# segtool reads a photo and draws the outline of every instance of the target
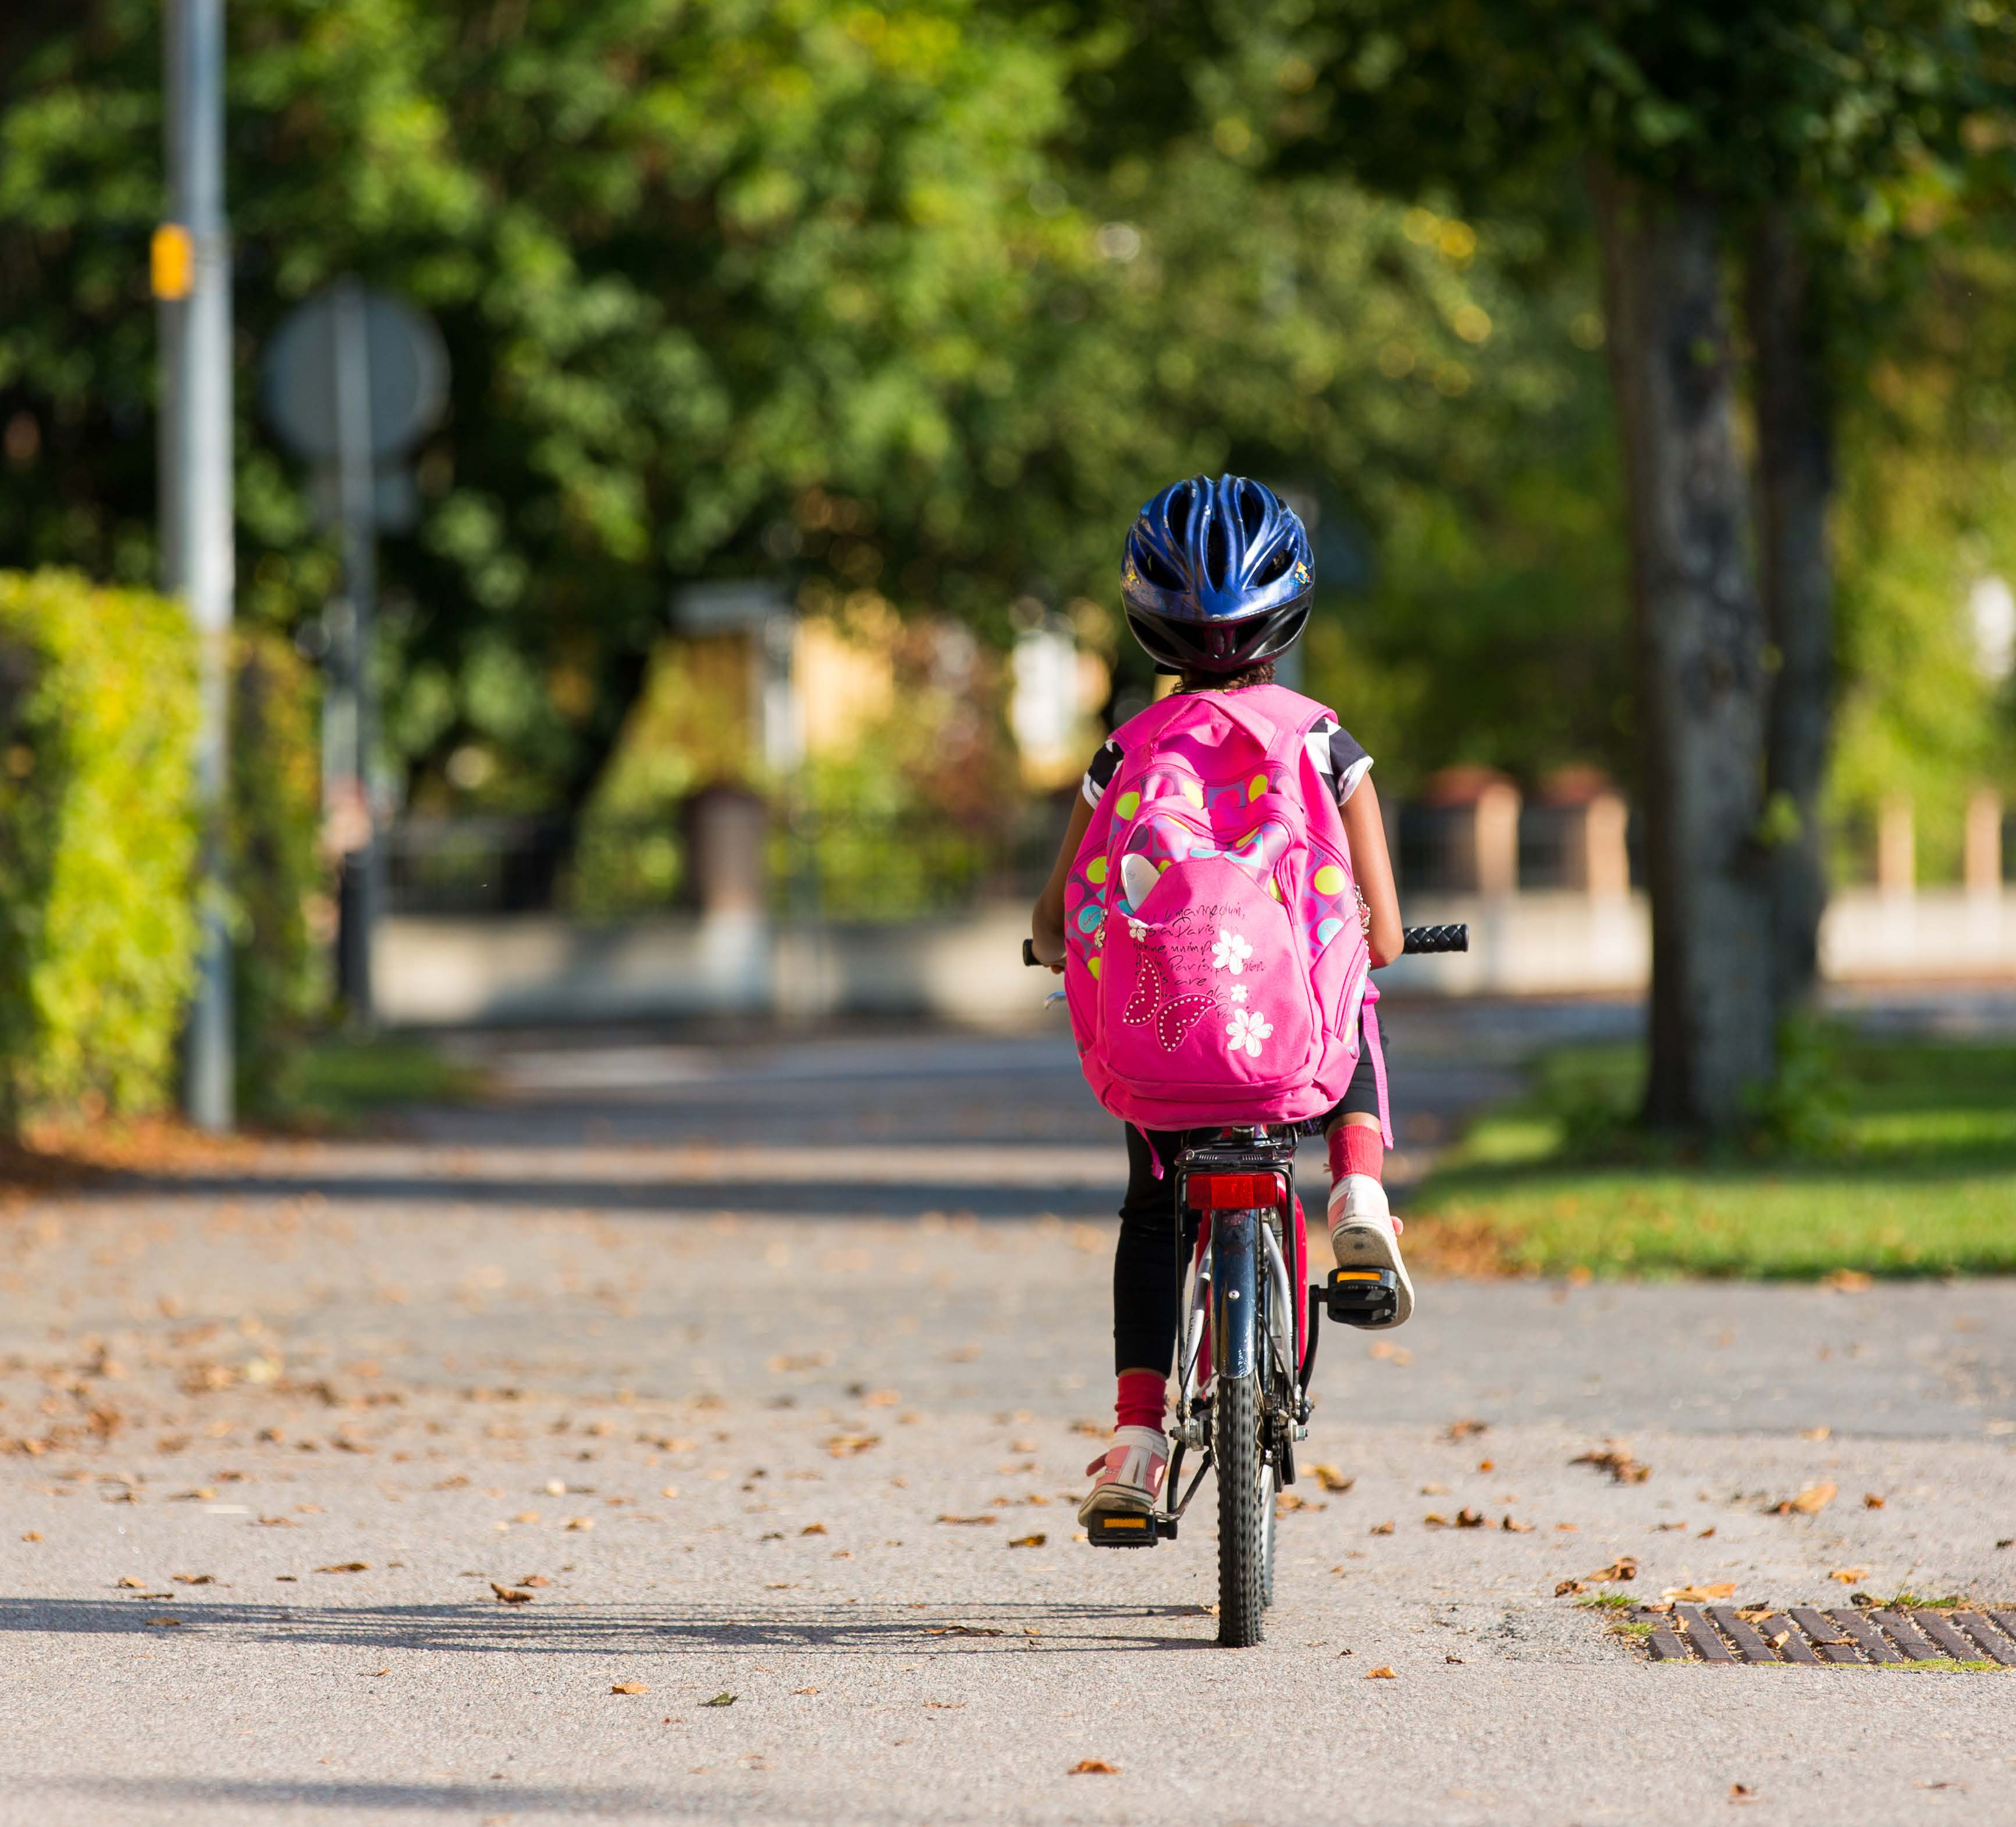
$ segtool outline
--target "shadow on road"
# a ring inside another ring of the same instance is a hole
[[[175,1613],[116,1600],[0,1598],[0,1632],[185,1638],[193,1636],[379,1651],[565,1655],[666,1654],[795,1649],[858,1655],[1014,1650],[1046,1652],[1208,1647],[1211,1624],[1197,1607],[1031,1602],[967,1609],[949,1617],[937,1605],[815,1603],[799,1606],[580,1607],[464,1604],[324,1607],[178,1601]],[[1191,1619],[1195,1634],[1169,1635],[1154,1628],[1159,1620]],[[164,1614],[178,1617],[180,1627],[149,1623]]]
[[[1025,1220],[1035,1212],[1072,1218],[1111,1219],[1122,1190],[1118,1178],[1111,1191],[1025,1184],[996,1187],[966,1181],[881,1185],[857,1181],[826,1187],[795,1183],[648,1181],[587,1177],[514,1181],[491,1177],[317,1174],[311,1171],[297,1175],[257,1173],[225,1176],[123,1177],[109,1184],[112,1190],[149,1195],[230,1198],[322,1197],[326,1199],[406,1205],[441,1204],[535,1209],[589,1209],[711,1217],[724,1211],[808,1219],[910,1219],[958,1214],[985,1219]]]

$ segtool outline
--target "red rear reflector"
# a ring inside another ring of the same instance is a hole
[[[1186,1202],[1190,1209],[1202,1210],[1272,1209],[1286,1204],[1287,1190],[1283,1176],[1276,1172],[1254,1173],[1193,1173],[1186,1179]]]

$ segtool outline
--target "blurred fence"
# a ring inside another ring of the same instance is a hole
[[[387,843],[387,868],[391,911],[401,914],[462,917],[552,913],[611,920],[665,911],[688,902],[688,841],[674,818],[622,820],[537,816],[414,816],[395,825]],[[914,815],[801,812],[772,823],[769,837],[767,900],[773,914],[800,919],[896,921],[963,911],[994,901],[1034,898],[1046,878],[1071,811],[1068,800],[1033,802],[997,823],[977,824]]]
[[[1046,881],[1072,805],[1063,795],[1030,802],[985,825],[920,814],[799,811],[771,819],[763,847],[765,877],[749,897],[779,918],[904,921],[1034,898]],[[638,917],[691,905],[686,840],[676,819],[414,816],[393,829],[387,854],[392,911],[402,914],[464,917],[549,913],[604,920]],[[1618,897],[1644,888],[1641,818],[1612,791],[1525,802],[1507,784],[1488,783],[1485,791],[1387,806],[1388,834],[1398,881],[1406,895],[1574,894]],[[1841,821],[1833,844],[1837,883],[1901,893],[1952,878],[1981,889],[2016,879],[2016,816],[1985,795],[1970,809],[1964,859],[1925,867],[1908,800]]]

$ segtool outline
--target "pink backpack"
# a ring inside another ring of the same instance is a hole
[[[1326,708],[1282,686],[1262,686],[1229,693],[1176,694],[1145,709],[1117,732],[1124,759],[1102,797],[1071,866],[1066,888],[1066,996],[1086,1079],[1107,1109],[1142,1129],[1182,1130],[1212,1123],[1291,1123],[1327,1113],[1342,1097],[1358,1062],[1362,1013],[1378,1080],[1382,1130],[1387,1126],[1384,1066],[1370,1005],[1376,1001],[1345,833],[1330,783],[1307,755],[1305,739]]]

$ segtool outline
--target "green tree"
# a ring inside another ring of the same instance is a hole
[[[1446,522],[1437,502],[1498,500],[1507,436],[1586,438],[1589,361],[1566,329],[1588,301],[1518,283],[1515,239],[1409,233],[1406,211],[1327,179],[1274,183],[1246,146],[1205,129],[1139,157],[1094,145],[1067,87],[1078,52],[1047,27],[960,0],[915,0],[879,10],[823,0],[590,0],[522,7],[485,0],[241,0],[231,9],[229,180],[239,273],[242,611],[283,629],[310,623],[334,583],[330,548],[256,416],[257,357],[285,310],[346,269],[415,297],[441,322],[455,366],[452,420],[419,458],[423,519],[385,551],[390,732],[419,789],[454,801],[445,764],[463,748],[488,752],[491,805],[574,808],[591,792],[683,580],[785,569],[832,596],[870,590],[905,608],[949,609],[1002,640],[1015,596],[1111,598],[1119,532],[1140,499],[1178,474],[1231,463],[1325,490],[1334,527]],[[0,496],[0,554],[139,580],[153,570],[153,314],[144,297],[146,240],[159,211],[157,8],[146,0],[94,0],[82,18],[49,9],[16,18],[0,83],[0,409],[13,487]]]
[[[1229,109],[1262,96],[1287,161],[1348,172],[1403,194],[1438,184],[1464,197],[1530,204],[1535,187],[1586,178],[1598,236],[1632,555],[1636,685],[1654,926],[1649,1119],[1721,1129],[1741,1119],[1750,1092],[1773,1076],[1775,1018],[1809,983],[1822,887],[1819,817],[1832,697],[1832,583],[1824,521],[1832,494],[1838,360],[1850,342],[1831,337],[1825,306],[1852,250],[1866,257],[1896,193],[1966,153],[1969,121],[2009,103],[2012,23],[2005,9],[1956,0],[1898,0],[1876,8],[1807,0],[1777,6],[1619,0],[1570,6],[1481,0],[1330,0],[1267,29],[1206,11],[1193,47],[1219,70],[1212,104]],[[1737,429],[1743,377],[1726,299],[1725,258],[1738,243],[1748,254],[1759,472],[1754,495]]]

